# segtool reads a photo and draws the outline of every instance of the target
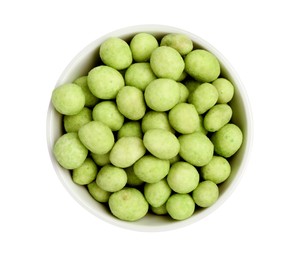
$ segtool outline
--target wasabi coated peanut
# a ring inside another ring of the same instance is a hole
[[[88,154],[88,152],[87,148],[83,145],[78,137],[78,133],[67,133],[59,137],[59,138],[56,142],[53,149],[53,152],[56,159],[61,166],[66,169],[74,169],[80,167],[85,160]]]
[[[171,167],[167,177],[167,182],[171,189],[177,193],[189,193],[195,189],[199,183],[200,176],[196,168],[190,164],[186,162],[175,162]]]
[[[168,119],[168,115],[164,112],[150,111],[146,113],[142,120],[141,125],[143,133],[151,129],[156,129],[156,128],[160,129],[164,129],[173,133],[175,132],[173,128],[171,127],[169,122]]]
[[[184,72],[185,65],[184,61],[179,52],[172,48],[167,46],[161,46],[154,50],[151,55],[150,60],[150,65],[154,73],[157,77],[178,80],[182,74],[183,70]]]
[[[152,52],[159,46],[157,40],[153,35],[146,33],[137,33],[132,39],[130,43],[130,47],[132,52],[133,58],[136,62],[142,62],[149,61]]]
[[[220,66],[219,62],[215,56],[211,53],[205,50],[192,50],[185,58],[185,69],[188,74],[196,80],[202,82],[211,82],[217,79],[220,74]]]
[[[160,159],[167,160],[168,160],[172,158],[178,154],[180,149],[180,144],[178,140],[175,135],[170,132],[166,130],[160,129],[149,129],[144,135],[143,139],[143,143],[146,148],[151,154]]]
[[[87,81],[87,76],[83,76],[78,78],[73,82],[76,84],[81,87],[85,96],[85,106],[90,107],[92,107],[96,105],[99,101],[99,99],[92,94],[89,88]]]
[[[96,177],[97,173],[97,167],[94,161],[90,158],[86,158],[82,165],[77,168],[74,169],[72,173],[72,178],[74,182],[80,185],[85,185],[90,183],[94,181]]]
[[[115,37],[111,37],[103,42],[100,47],[99,52],[100,58],[102,59],[103,63],[117,70],[121,70],[126,68],[130,66],[132,62],[132,53],[128,44],[123,40],[119,38]]]
[[[88,189],[89,192],[94,199],[99,202],[104,203],[108,202],[109,198],[111,194],[111,192],[106,191],[102,189],[97,185],[95,181],[87,185]]]
[[[160,46],[167,46],[171,47],[175,49],[182,55],[186,55],[190,52],[191,52],[193,48],[193,44],[191,40],[186,35],[182,34],[175,33],[171,33],[164,36],[161,41]]]
[[[77,85],[72,83],[68,83],[62,85],[58,87],[53,90],[51,100],[53,105],[58,112],[64,115],[74,115],[80,112],[83,108],[85,104],[85,96],[80,86]]]
[[[158,182],[154,183],[146,183],[144,187],[144,195],[148,203],[153,207],[157,207],[161,206],[166,202],[169,197],[171,193],[171,189],[167,183],[166,179],[163,179]]]
[[[191,93],[188,99],[189,103],[193,104],[199,114],[203,114],[204,113],[216,104],[218,97],[218,93],[216,89],[212,84],[208,83],[204,83],[198,86],[197,86],[195,90]]]
[[[126,168],[131,166],[145,154],[146,150],[141,139],[137,137],[122,137],[121,139],[117,140],[117,141],[112,149],[110,153],[110,160],[113,165],[122,168]]]
[[[149,63],[134,63],[127,69],[124,76],[126,85],[131,86],[133,86],[143,91],[144,91],[148,84],[155,79],[156,79],[156,77],[151,68]]]
[[[78,134],[80,140],[84,145],[87,149],[88,149],[93,153],[100,154],[104,154],[110,151],[114,144],[114,136],[110,128],[101,122],[99,121],[91,121],[83,126],[79,129]]]
[[[99,103],[93,108],[92,114],[93,120],[98,121],[100,121],[109,127],[112,131],[116,131],[120,129],[122,126],[124,122],[124,117],[119,111],[115,102],[111,101],[103,101]]]
[[[185,103],[187,100],[189,95],[189,91],[187,87],[182,83],[178,82],[178,83],[180,90],[180,97],[178,103]]]
[[[118,139],[122,138],[123,137],[130,136],[134,137],[138,137],[142,139],[143,135],[141,128],[140,122],[136,121],[131,121],[124,123],[122,127],[119,129],[118,134]]]
[[[198,167],[206,165],[212,159],[214,150],[214,146],[210,140],[207,136],[200,132],[195,132],[195,133],[184,135],[179,136],[178,138],[180,145],[180,151],[179,153],[182,158],[189,163],[193,165]]]
[[[151,155],[146,155],[141,158],[135,163],[133,167],[135,175],[140,179],[145,182],[150,183],[155,183],[159,181],[165,177],[168,174],[170,166],[170,162],[167,160],[163,160],[155,157]]]
[[[114,193],[110,196],[108,203],[109,203],[109,207],[113,215],[118,218],[122,220],[131,221],[135,221],[140,219],[146,215],[148,211],[149,206],[143,195],[138,189],[125,187],[121,190]]]
[[[229,102],[232,100],[234,93],[234,87],[230,81],[224,78],[219,78],[212,82],[212,83],[216,88],[218,92],[218,98],[217,103],[219,103],[224,104]]]
[[[158,207],[152,207],[151,205],[151,211],[157,215],[166,215],[167,213],[166,207],[166,203]]]
[[[168,117],[171,125],[176,131],[183,134],[187,134],[195,132],[200,126],[200,121],[199,116],[194,106],[195,105],[184,103],[180,103],[173,107],[170,111]]]
[[[204,128],[210,132],[214,132],[218,131],[218,130],[229,122],[232,116],[232,110],[230,106],[226,104],[218,104],[214,106],[206,113],[206,114],[204,118]]]
[[[215,183],[215,184],[219,184],[225,181],[229,176],[231,172],[231,167],[229,162],[224,158],[220,156],[213,156],[212,160],[206,165],[202,167],[200,173],[204,180],[209,180]]]
[[[129,86],[124,86],[118,93],[116,99],[117,106],[119,111],[127,118],[131,120],[140,120],[144,115],[146,110],[146,106],[144,100],[142,91],[135,87]]]
[[[111,165],[107,165],[103,167],[102,167],[98,174],[97,175],[96,180],[96,184],[102,189],[109,192],[115,192],[122,189],[126,184],[127,182],[127,175],[124,169],[119,168]]]
[[[138,177],[135,173],[133,167],[134,166],[129,166],[131,167],[125,168],[125,169],[127,176],[127,184],[130,186],[138,186],[143,184],[145,182],[138,178]]]
[[[92,158],[96,164],[100,166],[104,166],[110,163],[109,156],[110,156],[110,152],[103,154],[96,154],[91,152],[91,154],[90,152]]]
[[[92,121],[92,112],[89,108],[85,107],[77,114],[75,115],[68,115],[64,116],[63,121],[66,132],[78,132],[78,131],[80,128],[82,126],[91,121]]]
[[[218,187],[214,182],[210,181],[204,181],[200,183],[199,184],[192,194],[193,199],[196,204],[201,207],[208,207],[214,204],[218,198],[219,196],[219,191]]]
[[[222,156],[226,158],[230,157],[236,153],[241,146],[243,140],[243,136],[242,132],[239,127],[234,124],[229,123],[224,126],[219,130],[212,135],[211,140],[214,145],[214,149],[217,154]]]
[[[173,219],[178,220],[183,220],[188,218],[191,217],[194,212],[195,208],[195,204],[192,198],[189,194],[175,194],[171,196],[170,196],[168,200],[167,199],[166,208],[168,213]]]
[[[113,68],[108,66],[102,65],[97,67],[96,67],[89,71],[87,79],[87,81],[89,88],[93,95],[99,98],[104,99],[114,99],[116,96],[118,92],[124,85],[124,81],[123,77],[120,73],[120,72]]]
[[[170,110],[173,107],[179,102],[180,96],[180,89],[178,83],[172,79],[160,78],[161,79],[156,79],[149,84],[146,88],[144,94],[145,100],[148,107],[155,111],[161,112]]]

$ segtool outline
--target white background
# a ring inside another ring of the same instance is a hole
[[[0,259],[168,259],[187,259],[192,257],[202,259],[301,259],[300,245],[301,221],[300,113],[301,23],[299,1],[266,1],[262,0],[244,1],[166,1],[162,0],[142,1],[46,1],[0,1],[0,69],[1,73],[0,88],[0,136],[1,140],[0,189]],[[50,161],[46,143],[46,116],[52,90],[58,78],[71,59],[90,42],[111,31],[130,25],[155,23],[175,26],[201,36],[224,54],[238,73],[245,86],[251,102],[254,121],[254,139],[251,157],[240,183],[229,199],[218,209],[199,223],[173,231],[144,233],[126,230],[101,221],[81,207],[68,193],[58,179]]]

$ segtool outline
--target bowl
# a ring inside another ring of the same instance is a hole
[[[119,37],[125,40],[129,40],[136,34],[142,32],[150,33],[159,38],[168,33],[179,33],[186,34],[194,42],[194,48],[199,48],[207,50],[216,56],[220,63],[221,67],[221,75],[231,81],[235,89],[235,94],[230,104],[233,110],[232,122],[240,127],[244,135],[244,140],[240,149],[230,160],[232,171],[230,177],[223,183],[219,185],[220,195],[217,201],[211,207],[205,208],[198,208],[190,218],[180,221],[173,220],[167,216],[159,216],[148,213],[144,218],[134,222],[127,222],[118,219],[111,214],[106,206],[99,203],[92,198],[85,187],[75,184],[72,180],[70,171],[62,168],[56,160],[52,152],[55,141],[63,134],[63,129],[62,116],[54,108],[50,101],[47,117],[47,139],[49,152],[55,172],[66,189],[78,203],[101,220],[123,228],[139,231],[165,231],[180,228],[198,222],[221,206],[224,201],[228,198],[236,187],[243,174],[250,152],[250,148],[252,140],[252,120],[249,101],[244,87],[236,72],[222,54],[206,41],[190,32],[178,28],[162,25],[138,25],[114,31],[102,36],[85,47],[69,64],[63,72],[56,83],[56,87],[64,83],[72,82],[77,78],[87,74],[93,67],[97,66],[99,59],[99,47],[103,41],[110,37]]]

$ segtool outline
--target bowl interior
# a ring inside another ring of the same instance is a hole
[[[233,84],[235,88],[235,94],[231,102],[231,106],[233,110],[232,122],[238,125],[244,133],[244,140],[241,148],[230,160],[232,171],[230,177],[223,183],[219,185],[220,191],[220,196],[217,202],[213,206],[203,209],[197,208],[193,216],[186,220],[182,221],[175,221],[166,216],[158,216],[149,213],[147,216],[136,222],[127,222],[117,219],[108,211],[107,207],[99,203],[92,198],[85,187],[75,184],[72,180],[70,171],[63,169],[57,162],[53,155],[52,150],[54,143],[63,133],[63,129],[62,116],[54,108],[50,101],[47,120],[47,135],[48,147],[51,159],[56,172],[59,178],[71,195],[86,209],[101,219],[110,223],[126,228],[142,231],[159,231],[172,229],[184,226],[192,223],[203,218],[219,207],[224,200],[230,195],[237,184],[241,175],[248,156],[251,137],[251,119],[248,100],[243,86],[236,73],[224,57],[213,47],[209,43],[189,32],[167,26],[147,25],[124,28],[106,35],[93,42],[89,45],[75,57],[67,67],[57,82],[56,87],[64,83],[71,82],[81,76],[87,75],[90,70],[101,63],[98,53],[100,44],[107,38],[115,36],[127,40],[131,39],[134,35],[140,32],[145,32],[150,33],[159,38],[168,33],[183,33],[190,37],[194,43],[194,48],[199,48],[207,50],[214,54],[220,62],[221,66],[221,76],[230,80]]]

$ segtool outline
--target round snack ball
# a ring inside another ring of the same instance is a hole
[[[147,112],[143,118],[141,124],[143,134],[144,133],[149,130],[152,129],[164,129],[173,133],[175,132],[173,128],[170,125],[167,114],[164,112],[150,111],[148,112]]]
[[[150,183],[155,183],[159,181],[165,177],[168,173],[169,172],[170,164],[168,160],[163,160],[155,157],[151,155],[146,155],[141,158],[135,163],[133,167],[135,175],[140,179],[145,182]]]
[[[72,83],[68,83],[62,85],[58,87],[53,90],[51,100],[53,105],[58,112],[64,115],[74,115],[80,112],[83,108],[85,104],[85,96],[80,86],[77,85]]]
[[[125,168],[125,169],[127,176],[127,184],[130,186],[138,186],[144,183],[145,182],[138,178],[138,177],[135,173],[133,167],[134,166],[129,166],[131,167]]]
[[[126,184],[127,182],[127,175],[124,169],[119,168],[111,165],[107,165],[103,167],[102,167],[98,174],[97,173],[96,181],[97,185],[102,189],[109,192],[115,192],[122,189]]]
[[[168,200],[167,199],[166,208],[168,213],[173,219],[178,220],[183,220],[188,218],[191,217],[194,212],[195,208],[195,204],[192,198],[189,194],[175,194],[171,196],[170,196]]]
[[[157,215],[166,215],[167,213],[166,207],[166,203],[158,207],[152,207],[151,205],[151,208],[152,212],[156,214]]]
[[[213,156],[212,160],[206,165],[201,168],[201,176],[202,176],[204,180],[209,180],[217,184],[224,182],[229,176],[231,172],[231,167],[229,162],[224,158],[220,156]]]
[[[118,139],[122,138],[123,137],[130,136],[134,137],[138,137],[142,139],[143,135],[141,128],[140,122],[136,121],[131,121],[124,123],[122,127],[119,129],[118,134]]]
[[[105,154],[110,151],[114,144],[114,136],[110,128],[103,123],[99,121],[91,121],[80,128],[78,132],[78,135],[81,141],[87,149],[89,149],[92,153],[101,154]]]
[[[183,71],[184,71],[185,65],[184,61],[179,52],[172,48],[167,46],[161,46],[154,50],[151,55],[150,60],[150,65],[154,73],[157,77],[170,79],[177,80],[179,79]]]
[[[180,144],[176,136],[170,132],[166,130],[160,129],[150,129],[144,134],[143,141],[144,145],[148,151],[159,159],[168,160],[172,158],[178,154],[180,149]]]
[[[178,104],[179,103],[183,103],[187,102],[188,97],[189,95],[189,91],[187,87],[182,83],[178,82],[178,83],[180,90],[180,96]]]
[[[151,82],[146,88],[144,94],[145,100],[147,105],[153,110],[161,112],[170,110],[173,107],[179,102],[180,96],[180,89],[178,84],[175,80],[163,78],[159,79],[156,79]]]
[[[234,95],[234,87],[230,81],[224,78],[219,78],[212,82],[212,83],[216,88],[218,92],[218,98],[217,103],[227,103],[231,101]]]
[[[219,130],[212,135],[211,140],[214,145],[214,149],[217,154],[222,156],[226,158],[230,157],[236,153],[241,146],[243,140],[243,136],[242,132],[239,127],[234,124],[229,123],[224,126]]]
[[[109,207],[113,215],[122,220],[129,221],[135,221],[140,219],[146,215],[148,211],[149,206],[143,195],[138,189],[125,187],[121,190],[114,193],[110,196],[108,203],[109,203]]]
[[[169,197],[171,193],[171,189],[167,183],[166,179],[163,179],[158,182],[154,183],[146,183],[144,187],[144,195],[148,203],[153,207],[157,207],[161,206],[166,202]]]
[[[188,74],[196,80],[198,81],[205,82],[211,82],[217,79],[220,74],[220,66],[219,62],[215,56],[209,52],[205,50],[192,50],[185,58],[185,69]]]
[[[103,154],[97,154],[90,152],[91,156],[95,163],[99,166],[104,166],[110,163],[109,156],[110,156],[110,152]]]
[[[199,116],[194,106],[194,105],[186,103],[180,103],[173,107],[170,111],[168,117],[171,125],[176,131],[182,134],[187,134],[195,132],[199,127],[200,125]]]
[[[98,121],[100,121],[109,127],[112,131],[116,131],[120,129],[122,126],[124,121],[124,117],[119,111],[115,102],[111,101],[103,101],[99,103],[93,108],[92,114],[93,120]]]
[[[184,135],[179,136],[180,150],[179,154],[184,160],[193,165],[198,167],[206,165],[212,159],[214,150],[214,146],[210,140],[207,136],[200,132],[195,132],[195,133]]]
[[[130,66],[132,62],[132,53],[130,48],[128,44],[123,40],[119,38],[115,37],[111,37],[103,42],[100,47],[99,52],[100,57],[104,64],[105,64],[117,70],[121,70],[126,68]]]
[[[160,46],[167,46],[171,47],[175,49],[182,55],[186,55],[190,52],[191,52],[193,48],[193,44],[190,38],[189,39],[186,35],[177,33],[171,33],[164,36],[161,41]]]
[[[66,131],[67,132],[78,132],[78,131],[80,128],[82,126],[91,121],[92,121],[92,112],[89,108],[85,107],[77,114],[75,115],[65,115],[63,119],[64,123],[64,128]]]
[[[74,169],[79,167],[85,160],[88,154],[88,152],[87,148],[83,145],[78,137],[78,133],[67,133],[59,137],[59,138],[56,142],[53,149],[53,152],[56,159],[61,166],[66,169]]]
[[[143,92],[137,88],[136,87],[128,86],[124,86],[118,93],[116,99],[117,106],[119,111],[127,118],[131,120],[137,120],[141,119],[144,115],[146,110],[146,106],[144,101]]]
[[[141,139],[137,137],[122,137],[121,139],[117,140],[117,141],[112,149],[110,153],[110,160],[112,164],[118,167],[122,168],[126,168],[131,166],[145,154],[146,150]]]
[[[196,168],[190,164],[189,163],[180,161],[173,164],[171,167],[167,177],[167,182],[171,189],[177,193],[189,193],[195,189],[199,183],[200,176]]]
[[[99,99],[92,94],[88,86],[87,80],[87,76],[83,76],[79,78],[77,78],[74,82],[74,83],[81,87],[85,96],[85,106],[90,107],[92,107],[96,105],[99,101]]]
[[[156,77],[151,68],[149,63],[134,63],[126,70],[125,75],[125,81],[126,85],[131,86],[133,86],[143,91],[144,91],[148,84],[155,79],[156,79]]]
[[[204,83],[200,85],[190,94],[190,95],[188,99],[189,103],[193,104],[199,114],[203,114],[204,113],[216,104],[218,97],[218,93],[216,89],[212,84],[208,83]]]
[[[89,192],[94,199],[99,202],[104,203],[108,202],[109,198],[111,194],[111,193],[102,189],[97,185],[95,181],[87,185],[88,189]]]
[[[199,184],[192,194],[193,199],[196,204],[201,207],[208,207],[214,204],[218,198],[219,194],[219,190],[217,185],[214,182],[210,181],[204,181],[200,183]]]
[[[210,132],[214,132],[218,131],[218,130],[229,122],[232,116],[232,110],[230,106],[226,104],[218,104],[214,106],[206,113],[206,114],[204,118],[204,128]]]
[[[96,67],[89,71],[87,79],[87,81],[89,88],[93,95],[99,98],[104,99],[114,99],[116,96],[118,92],[124,85],[124,81],[123,77],[120,72],[115,69],[108,66],[102,65]]]
[[[86,185],[90,183],[95,180],[97,173],[97,167],[94,161],[90,158],[86,158],[82,165],[77,168],[74,169],[72,173],[72,178],[74,182],[80,185]]]
[[[132,39],[130,43],[130,47],[132,52],[133,58],[136,62],[144,62],[149,60],[152,52],[156,49],[159,45],[156,38],[152,35],[147,33],[137,33]]]

